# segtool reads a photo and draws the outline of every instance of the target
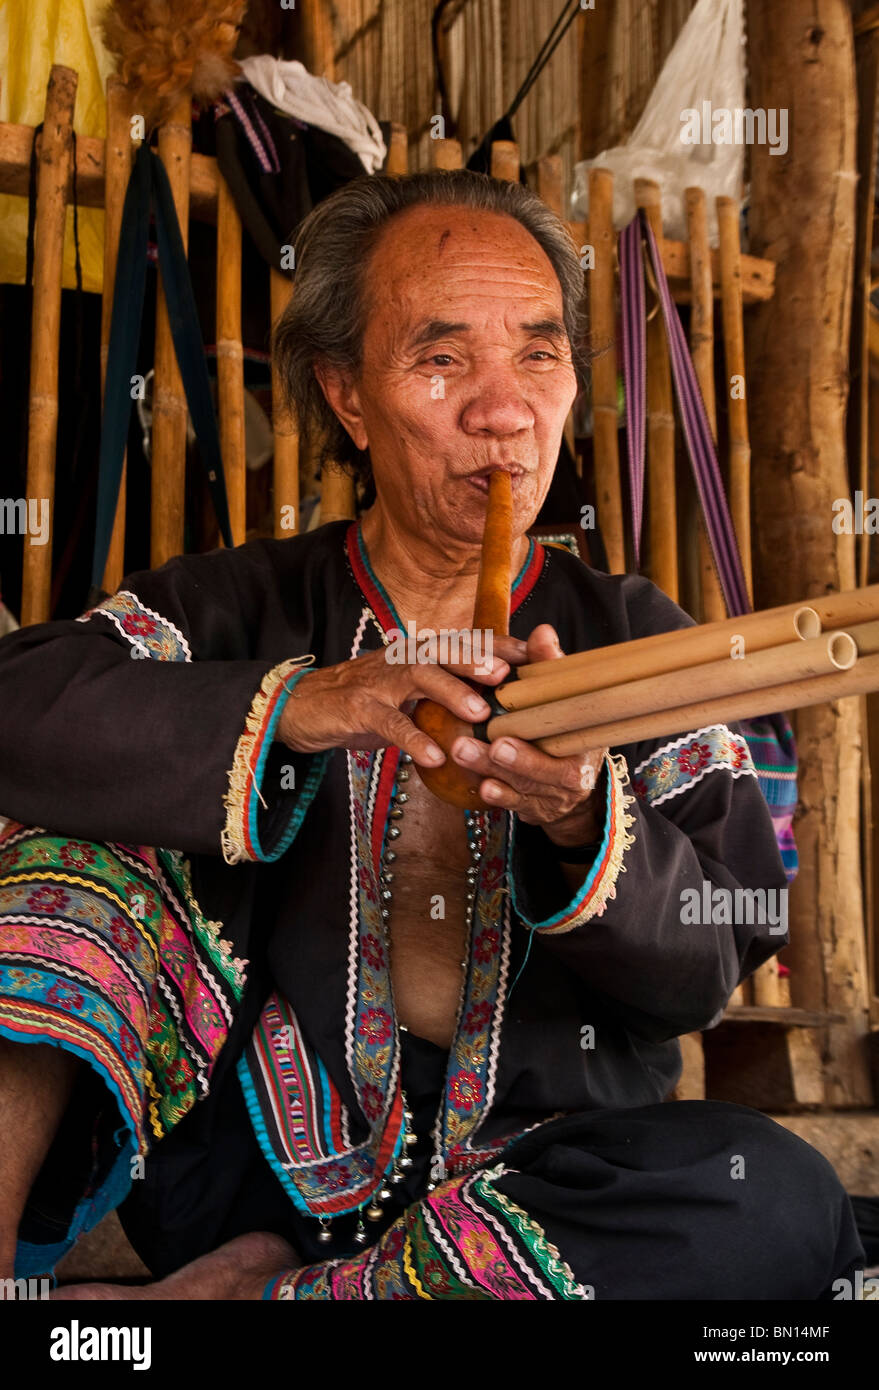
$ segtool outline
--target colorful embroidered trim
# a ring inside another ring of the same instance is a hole
[[[402,1096],[399,1077],[399,1036],[392,1003],[389,964],[383,938],[379,870],[399,760],[399,749],[348,754],[352,811],[350,965],[346,1039],[349,1069],[362,1118],[351,1115],[316,1053],[307,1045],[291,1006],[275,994],[269,999],[239,1066],[239,1075],[257,1137],[269,1162],[297,1207],[319,1217],[357,1210],[378,1188],[402,1144]],[[484,814],[484,841],[465,984],[456,1035],[450,1053],[439,1123],[445,1171],[452,1174],[491,1160],[517,1135],[505,1136],[475,1153],[470,1145],[493,1099],[509,955],[510,917],[502,886],[508,817],[492,810]]]
[[[176,853],[48,836],[41,831],[20,827],[0,845],[0,1031],[27,1041],[52,1041],[91,1062],[117,1099],[126,1130],[139,1150],[166,1135],[208,1089],[213,1065],[227,1037],[235,1002],[241,997],[245,963],[232,957],[230,945],[220,939],[218,924],[206,921],[192,894],[188,864]]]
[[[148,607],[132,591],[120,590],[75,620],[81,623],[100,616],[107,618],[140,655],[154,659],[192,662],[192,654],[189,644],[176,626]]]
[[[635,837],[628,832],[635,819],[625,808],[634,804],[634,797],[623,790],[630,780],[624,755],[608,753],[604,756],[608,772],[607,783],[605,828],[600,847],[584,882],[569,904],[554,916],[539,922],[529,921],[517,899],[514,876],[510,874],[513,904],[524,925],[545,934],[563,934],[604,913],[609,901],[615,898],[617,880],[621,872],[626,872],[624,853],[634,843]]]
[[[748,744],[743,736],[733,733],[724,723],[702,728],[664,745],[635,768],[632,783],[634,792],[649,805],[658,805],[689,790],[711,772],[726,770],[735,778],[748,775],[757,776]]]
[[[268,1283],[262,1297],[267,1300],[489,1301],[578,1301],[590,1298],[540,1226],[494,1185],[508,1170],[499,1165],[487,1173],[449,1180],[406,1210],[372,1248],[350,1258],[330,1261],[279,1276]]]
[[[265,804],[259,789],[269,751],[280,717],[297,681],[308,672],[302,669],[302,664],[312,662],[315,658],[310,655],[284,661],[265,674],[246,718],[245,729],[237,742],[229,774],[229,790],[222,796],[227,818],[221,836],[223,857],[229,866],[244,862],[268,862],[279,858],[292,842],[326,770],[332,750],[321,752],[312,758],[304,786],[296,792],[289,821],[277,843],[269,853],[260,843],[258,824],[259,803]]]

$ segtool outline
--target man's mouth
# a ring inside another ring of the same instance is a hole
[[[466,475],[466,481],[485,494],[488,492],[490,473],[497,471],[504,471],[510,473],[512,486],[515,491],[527,471],[519,465],[511,464],[502,464],[490,465],[473,473]]]

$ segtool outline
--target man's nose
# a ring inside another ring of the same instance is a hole
[[[472,394],[461,414],[461,425],[467,433],[487,433],[500,436],[511,435],[534,426],[534,414],[524,397],[520,383],[514,374],[496,371],[486,373],[473,383]]]

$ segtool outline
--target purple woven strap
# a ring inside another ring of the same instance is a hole
[[[645,411],[646,351],[644,278],[641,251],[640,226],[636,217],[621,233],[619,239],[619,255],[621,290],[622,362],[627,418],[627,448],[635,566],[640,569],[640,548],[643,514],[646,415]]]
[[[621,235],[620,241],[635,228],[638,243],[643,232],[653,268],[667,335],[674,386],[687,448],[707,530],[712,555],[728,613],[732,616],[751,611],[743,568],[710,426],[681,322],[672,300],[656,240],[643,209]],[[627,422],[636,444],[640,441],[640,471],[643,478],[644,433],[637,416],[644,414],[646,395],[646,352],[630,341],[630,350],[624,349],[624,361],[631,380],[627,380]],[[626,313],[627,281],[623,279],[621,250],[621,282],[624,301],[623,318],[625,334],[627,317],[629,338],[636,334],[647,341],[643,311],[635,323],[634,313]],[[639,255],[636,260],[627,246],[630,277],[641,278],[641,293],[643,297],[643,266]],[[637,518],[633,499],[633,525],[640,527],[640,501]]]

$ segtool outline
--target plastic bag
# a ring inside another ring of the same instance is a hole
[[[575,166],[571,213],[576,219],[588,218],[588,173],[591,167],[608,167],[614,174],[613,222],[618,231],[635,216],[634,179],[641,176],[656,181],[662,190],[663,230],[669,238],[686,240],[685,188],[698,185],[706,192],[710,243],[717,246],[717,226],[714,200],[717,195],[740,197],[744,162],[744,143],[713,143],[710,114],[722,110],[733,113],[744,108],[745,74],[743,0],[698,0],[667,58],[639,122],[625,145],[617,146]],[[695,134],[699,137],[697,143],[684,143]]]
[[[98,31],[98,18],[108,0],[0,0],[0,120],[34,126],[43,121],[49,72],[53,63],[67,65],[79,73],[73,124],[77,135],[104,136],[106,127],[105,79],[115,70],[116,59],[104,49]],[[25,275],[28,205],[26,197],[0,194],[0,282],[22,284]],[[103,269],[104,214],[103,209],[79,207],[79,231],[84,290],[101,293]],[[63,256],[63,286],[68,289],[75,285],[72,205],[68,205]]]

